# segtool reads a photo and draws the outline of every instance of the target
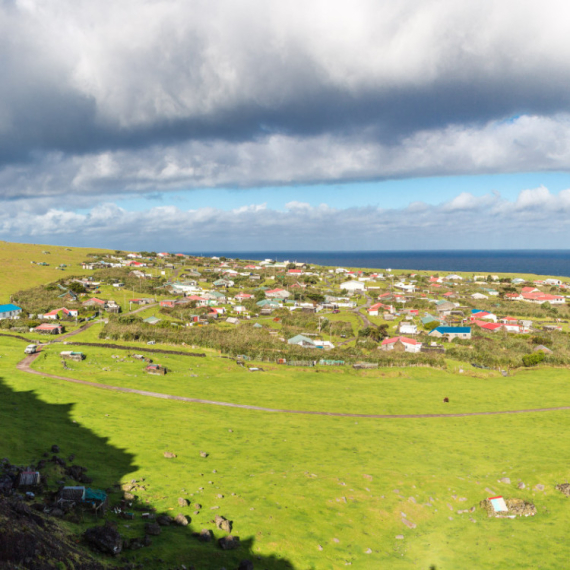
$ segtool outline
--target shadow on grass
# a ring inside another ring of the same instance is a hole
[[[0,458],[6,458],[14,465],[36,465],[43,459],[48,465],[49,486],[52,490],[57,487],[57,478],[65,479],[65,485],[79,485],[62,472],[50,472],[53,444],[60,448],[59,456],[69,466],[73,464],[85,467],[93,482],[87,486],[109,490],[110,507],[105,518],[115,523],[124,538],[144,537],[146,520],[142,520],[142,512],[154,511],[151,503],[135,498],[129,501],[127,510],[133,512],[135,519],[128,522],[113,513],[113,508],[121,504],[125,507],[125,497],[120,484],[130,480],[129,475],[140,468],[134,463],[134,455],[110,444],[107,438],[99,436],[72,419],[73,403],[55,404],[45,402],[33,391],[15,391],[0,378]],[[160,535],[152,537],[153,545],[134,551],[126,551],[116,560],[120,564],[130,560],[142,568],[170,568],[184,564],[189,569],[194,565],[201,570],[225,568],[229,570],[237,569],[242,560],[252,560],[254,569],[283,570],[293,570],[293,564],[279,556],[259,556],[254,553],[254,538],[241,539],[238,550],[223,551],[214,540],[208,543],[201,543],[191,534],[203,530],[190,524],[185,527],[178,526],[164,527]],[[83,522],[70,525],[74,532],[81,533],[88,527],[102,524],[103,518],[88,514],[83,517]],[[213,524],[209,528],[220,536]],[[156,512],[156,518],[162,514],[173,514]],[[71,455],[76,456],[70,461]]]

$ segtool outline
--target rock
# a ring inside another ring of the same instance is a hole
[[[75,458],[75,454],[72,454],[68,456],[68,460],[69,462],[73,462]]]
[[[128,501],[131,501],[135,499],[135,495],[134,495],[130,493],[126,492],[125,494],[124,492],[124,499]]]
[[[164,454],[163,454],[165,458],[175,458],[178,456],[175,453],[166,451],[168,452],[164,452]]]
[[[231,429],[227,430],[230,432],[228,433],[233,433],[233,430]]]
[[[146,523],[145,526],[145,531],[147,535],[156,536],[160,535],[161,533],[161,528],[158,524],[154,523]]]
[[[166,515],[162,515],[157,517],[156,522],[161,526],[169,526],[173,521],[172,517]]]
[[[218,499],[222,499],[225,497],[221,494],[218,494],[217,497]]]
[[[225,517],[217,515],[215,518],[215,523],[217,528],[224,531],[224,532],[231,533],[232,527],[233,526],[232,521],[227,520]]]
[[[189,505],[189,501],[183,498],[178,498],[178,505],[182,507],[188,507]]]
[[[51,449],[52,453],[60,453],[60,449],[58,445],[52,445]]]
[[[500,484],[501,483],[506,484],[511,484],[511,482],[510,478],[506,477],[499,479]]]
[[[253,564],[250,560],[246,559],[245,559],[240,562],[240,563],[238,567],[238,570],[254,570],[254,568]]]
[[[190,523],[189,522],[187,518],[184,514],[181,513],[177,514],[174,520],[175,523],[181,526],[186,526]]]
[[[566,496],[570,496],[570,484],[566,483],[564,484],[560,484],[555,487],[555,488],[561,492]]]
[[[341,541],[337,538],[333,538],[333,540],[332,538],[333,542],[337,543],[337,544]]]
[[[318,549],[319,551],[323,551],[323,547],[320,545],[318,545]]]
[[[404,535],[396,535],[396,539],[402,540],[404,539]]]
[[[517,486],[518,489],[525,489],[526,487],[527,486],[523,483],[525,482],[519,482]]]
[[[102,526],[92,527],[85,531],[84,536],[89,545],[98,550],[106,554],[115,556],[121,553],[123,544],[123,541],[120,535],[114,526],[107,524]]]
[[[408,528],[412,529],[416,528],[416,524],[406,518],[402,517],[402,521]]]
[[[222,550],[234,550],[240,547],[239,537],[235,536],[230,535],[221,538],[217,541]]]
[[[369,547],[365,552],[365,554],[371,554],[372,552],[372,551]]]
[[[193,505],[193,508],[196,510],[200,510],[202,507],[202,505],[197,503]]]
[[[413,497],[409,497],[408,501],[414,503],[416,503],[416,499],[412,496]]]
[[[543,491],[545,490],[545,486],[542,484],[537,484],[535,487],[535,489],[539,491]]]
[[[203,458],[207,458],[209,454],[208,453],[204,451],[200,451],[200,456]]]
[[[136,550],[142,548],[143,544],[139,538],[134,537],[134,538],[129,539],[125,540],[124,545],[125,549],[132,550]]]
[[[365,474],[364,473],[363,477],[368,480],[371,481],[373,480],[373,477],[371,475]]]
[[[211,530],[207,529],[202,529],[198,535],[198,540],[201,542],[211,542],[213,537],[212,532]]]

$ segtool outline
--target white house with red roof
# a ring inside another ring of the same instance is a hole
[[[410,338],[402,336],[397,337],[389,338],[383,340],[381,344],[380,349],[386,351],[395,350],[405,352],[415,353],[419,353],[421,350],[422,343]]]
[[[255,298],[254,297],[254,295],[243,292],[241,292],[234,296],[235,300],[241,301],[251,299]]]
[[[291,295],[287,290],[280,288],[276,288],[269,290],[265,291],[265,296],[270,299],[273,298],[278,299],[282,299],[287,298]]]
[[[371,316],[379,316],[380,310],[382,310],[382,312],[389,312],[390,314],[394,314],[395,310],[393,306],[392,305],[388,305],[381,303],[377,303],[368,308],[368,314]]]
[[[531,287],[523,287],[521,293],[522,301],[529,302],[537,304],[541,304],[547,302],[554,305],[557,304],[565,304],[566,300],[565,297],[558,295],[553,295],[541,292],[539,289]]]
[[[66,317],[70,318],[74,318],[78,317],[78,310],[74,309],[61,308],[55,309],[43,315],[43,319],[59,320],[58,319]]]

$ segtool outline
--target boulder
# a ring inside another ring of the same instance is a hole
[[[172,517],[166,515],[162,515],[157,517],[156,522],[161,526],[169,526],[173,521]]]
[[[60,453],[60,449],[58,445],[52,445],[51,449],[52,453]]]
[[[239,548],[240,544],[239,537],[235,536],[230,535],[221,538],[217,541],[222,550],[234,550]]]
[[[182,507],[188,507],[189,505],[189,501],[183,498],[178,498],[178,505]]]
[[[510,484],[511,482],[510,478],[506,477],[502,478],[501,478],[499,482],[505,484]]]
[[[200,510],[202,507],[202,505],[197,503],[193,505],[193,508],[196,510]]]
[[[119,533],[115,527],[109,524],[90,528],[85,531],[84,536],[89,545],[94,548],[105,554],[115,556],[121,553],[123,545],[123,541]]]
[[[175,458],[178,456],[175,453],[167,451],[168,452],[164,452],[164,454],[163,454],[165,458]]]
[[[204,451],[200,451],[200,456],[203,458],[207,458],[209,454],[208,453]]]
[[[217,528],[224,531],[224,532],[231,533],[232,527],[232,521],[227,520],[225,517],[217,515],[215,518],[215,523]]]
[[[189,523],[188,519],[184,514],[180,513],[179,514],[178,513],[174,519],[175,523],[181,526],[187,526]]]
[[[561,492],[566,496],[570,496],[570,484],[566,483],[562,484],[560,484],[555,487],[555,488]]]
[[[198,535],[197,534],[199,542],[211,542],[213,537],[212,531],[208,529],[202,529]]]
[[[526,485],[525,486],[524,482],[519,482],[517,486],[518,489],[525,489]]]
[[[156,536],[160,535],[161,533],[161,528],[158,524],[154,523],[146,523],[145,526],[145,531],[147,535]]]
[[[537,484],[535,487],[535,489],[539,491],[543,491],[545,490],[545,486],[542,484]]]

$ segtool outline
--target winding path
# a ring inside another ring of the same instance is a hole
[[[22,361],[17,364],[17,370],[49,378],[90,386],[95,388],[133,394],[148,397],[192,403],[220,406],[265,412],[338,417],[386,419],[450,418],[514,414],[548,412],[570,410],[570,406],[518,410],[462,413],[440,414],[402,414],[398,415],[378,414],[365,414],[330,412],[293,410],[262,407],[178,396],[129,388],[113,386],[45,373],[32,369],[30,366],[40,353],[36,353],[25,357]]]

